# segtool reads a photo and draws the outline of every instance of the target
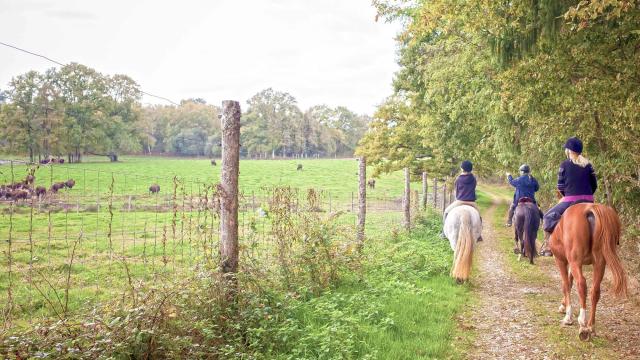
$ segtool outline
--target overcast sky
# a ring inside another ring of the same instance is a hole
[[[315,104],[344,105],[357,112],[371,114],[376,106],[391,93],[392,74],[397,70],[394,37],[398,30],[397,26],[374,21],[375,11],[368,0],[212,0],[208,1],[108,0],[0,0],[0,41],[40,53],[63,63],[74,61],[87,65],[107,74],[122,73],[130,76],[139,83],[144,91],[167,97],[175,101],[191,97],[200,97],[215,105],[226,99],[238,99],[244,106],[249,97],[267,87],[291,93],[303,109]],[[43,60],[0,46],[0,89],[5,89],[12,77],[33,69],[42,71],[54,65]],[[145,97],[144,102],[162,103],[161,100]]]

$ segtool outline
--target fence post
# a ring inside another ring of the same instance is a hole
[[[427,174],[426,172],[422,172],[422,192],[423,196],[422,201],[422,206],[424,210],[426,210],[427,204],[427,193],[428,189],[427,178]]]
[[[356,231],[357,241],[359,249],[361,250],[364,244],[365,234],[366,210],[366,159],[364,156],[360,158],[359,165],[359,192],[358,196],[359,210],[358,214],[357,227]]]
[[[447,204],[446,203],[447,195],[446,197],[447,188],[446,183],[443,184],[442,209],[442,213],[444,214],[446,207]]]
[[[355,193],[351,192],[351,213],[355,212],[354,211],[354,194]]]
[[[411,225],[410,212],[410,172],[408,167],[405,167],[404,171],[405,179],[405,187],[403,203],[404,217],[404,226],[406,230],[410,230]]]
[[[226,100],[222,102],[222,114],[221,118],[222,136],[222,167],[220,188],[221,192],[220,237],[220,263],[222,274],[231,282],[230,295],[234,295],[237,284],[235,274],[238,268],[239,249],[238,244],[238,190],[239,160],[240,118],[241,114],[239,102]]]
[[[438,190],[437,183],[437,179],[438,178],[434,177],[434,188],[433,199],[434,209],[437,209],[437,196]]]

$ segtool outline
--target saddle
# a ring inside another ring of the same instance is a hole
[[[528,197],[523,197],[518,200],[518,204],[530,203],[534,203],[534,200]]]

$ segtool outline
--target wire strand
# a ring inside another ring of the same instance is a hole
[[[0,41],[0,45],[28,54],[34,56],[39,57],[56,64],[62,66],[68,65],[52,59],[44,55],[33,52],[4,42]],[[138,90],[143,94],[152,97],[160,99],[168,102],[174,105],[179,106],[179,104],[165,97],[160,96],[152,94],[142,90]]]

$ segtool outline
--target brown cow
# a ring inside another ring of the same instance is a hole
[[[74,187],[75,183],[76,183],[74,179],[70,179],[68,180],[64,183],[67,188],[72,189]]]

